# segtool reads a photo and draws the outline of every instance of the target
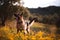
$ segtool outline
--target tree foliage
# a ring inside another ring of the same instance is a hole
[[[0,0],[0,18],[2,22],[2,24],[4,24],[7,18],[11,18],[13,14],[17,12],[19,8],[17,5],[12,5],[17,2],[18,3],[20,4],[20,0]]]
[[[11,19],[14,13],[19,13],[17,12],[21,13],[25,13],[23,15],[24,17],[28,17],[29,13],[29,11],[25,8],[22,6],[21,5],[20,1],[22,0],[0,0],[0,18],[2,22],[2,25],[4,25],[4,24],[7,19]],[[18,5],[13,5],[16,3],[20,4]]]

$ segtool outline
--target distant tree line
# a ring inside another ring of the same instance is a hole
[[[34,15],[29,18],[31,19],[35,17],[37,19],[36,22],[48,24],[56,24],[54,25],[59,26],[60,22],[60,16],[56,13],[52,15],[51,14],[49,15],[42,15],[35,13],[31,14]]]

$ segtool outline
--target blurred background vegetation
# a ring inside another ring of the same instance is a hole
[[[46,40],[60,40],[60,7],[55,7],[54,6],[52,7],[51,6],[46,8],[41,8],[39,7],[39,8],[33,10],[33,8],[31,9],[31,8],[25,8],[25,7],[23,7],[23,5],[22,6],[20,2],[21,0],[0,0],[0,40],[44,40],[45,38]],[[35,23],[32,25],[32,27],[31,27],[31,34],[29,34],[25,36],[22,31],[22,33],[19,33],[17,35],[15,26],[16,26],[16,23],[15,23],[16,21],[14,16],[15,13],[18,13],[18,12],[23,13],[24,19],[29,19],[29,20],[32,20],[33,18],[36,18],[36,20]],[[17,2],[19,5],[15,4]],[[26,39],[24,37],[26,37]],[[37,10],[38,9],[38,11]],[[50,10],[48,11],[48,10]],[[53,10],[55,10],[53,11]],[[50,35],[50,34],[52,34]],[[56,8],[56,9],[55,8]],[[36,10],[36,11],[35,11]]]

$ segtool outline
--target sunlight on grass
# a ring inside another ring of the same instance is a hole
[[[30,34],[24,34],[24,31],[17,33],[16,28],[8,28],[10,27],[6,25],[5,27],[0,28],[0,40],[60,40],[60,35],[59,38],[56,38],[56,35],[52,34],[48,34],[43,31],[42,31],[34,32],[32,29]],[[44,27],[44,24],[36,23],[34,23],[32,27],[36,27],[35,31],[36,31],[36,28],[37,30],[40,26]]]

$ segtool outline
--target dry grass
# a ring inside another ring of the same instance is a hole
[[[24,31],[20,32],[17,34],[16,32],[16,28],[10,28],[10,27],[6,25],[5,27],[0,28],[0,40],[60,40],[60,35],[58,39],[55,34],[49,34],[42,31],[36,32],[36,33],[33,31],[32,30],[30,34],[26,34],[25,36]],[[43,27],[45,25],[41,23],[33,23],[35,24],[31,27],[37,27],[35,28],[39,27]],[[11,26],[13,26],[12,23]],[[35,29],[35,31],[36,31],[36,30]]]

